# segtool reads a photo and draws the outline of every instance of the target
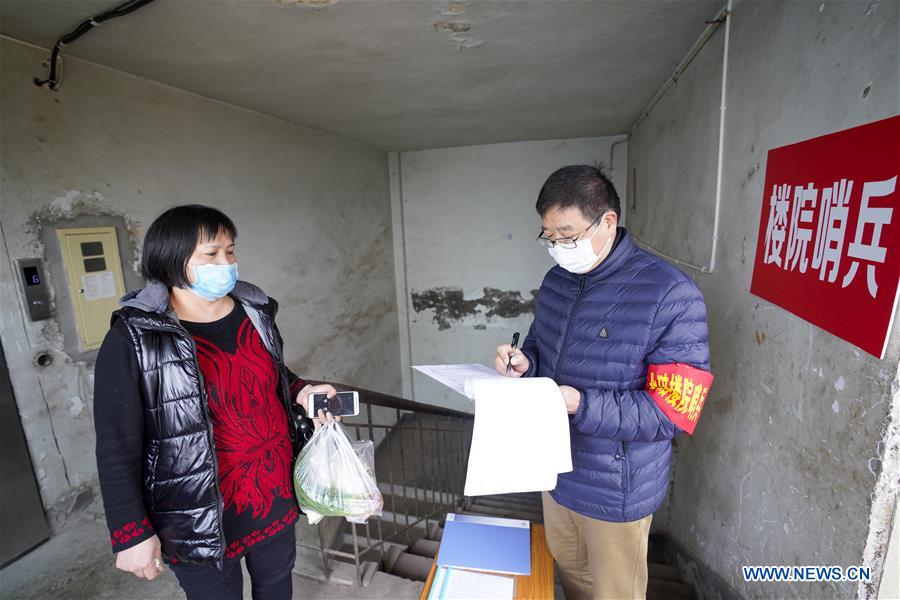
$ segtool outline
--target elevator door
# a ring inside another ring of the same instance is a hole
[[[4,353],[0,346],[0,527],[0,565],[4,565],[49,538],[49,528],[43,508],[12,388]]]

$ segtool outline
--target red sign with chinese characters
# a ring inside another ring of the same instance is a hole
[[[898,116],[768,151],[763,202],[751,292],[844,339],[875,356],[883,358],[897,302],[900,267],[900,200],[900,116]]]

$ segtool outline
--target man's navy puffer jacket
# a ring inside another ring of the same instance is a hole
[[[560,475],[552,497],[560,504],[588,517],[614,522],[633,521],[657,511],[667,493],[671,458],[671,440],[680,430],[663,414],[645,388],[648,364],[685,363],[702,370],[709,371],[707,313],[703,297],[693,280],[669,263],[637,247],[623,227],[618,229],[615,249],[605,261],[589,273],[577,276],[555,265],[542,282],[531,329],[521,348],[531,363],[525,376],[550,377],[559,385],[569,385],[581,391],[581,403],[576,413],[570,417],[571,443],[574,471]]]

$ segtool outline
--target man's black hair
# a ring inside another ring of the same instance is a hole
[[[170,287],[186,287],[190,285],[186,275],[186,266],[198,243],[212,241],[221,231],[235,240],[237,236],[237,229],[229,217],[217,209],[206,206],[193,204],[174,207],[167,210],[154,220],[148,229],[143,244],[141,271],[144,279],[148,281],[158,281]]]
[[[585,217],[591,220],[596,219],[612,209],[620,217],[620,200],[613,184],[602,170],[602,166],[580,165],[571,165],[560,168],[550,175],[541,188],[535,209],[542,217],[552,208],[563,209],[574,206],[579,208]]]

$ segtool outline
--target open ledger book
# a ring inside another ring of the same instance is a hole
[[[475,401],[475,419],[464,493],[469,496],[551,490],[556,488],[557,474],[572,471],[568,414],[557,384],[549,378],[507,378],[481,364],[414,366],[415,369]]]

